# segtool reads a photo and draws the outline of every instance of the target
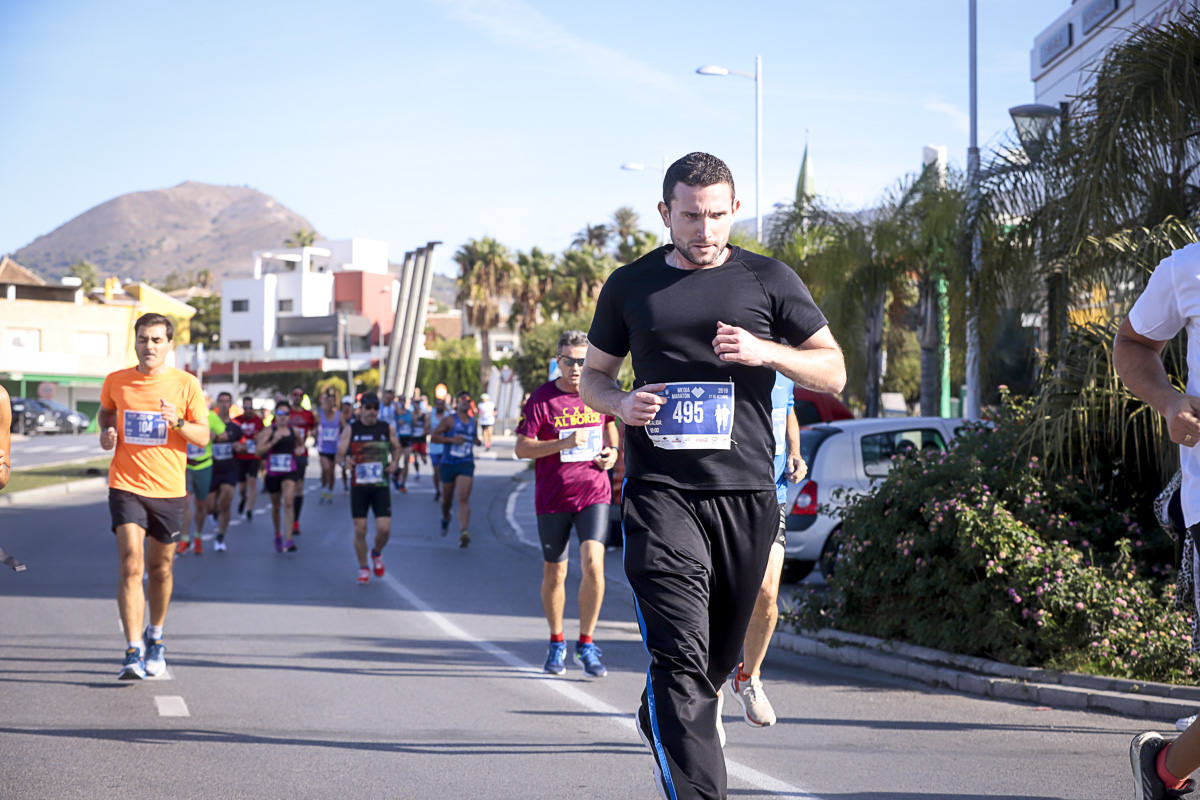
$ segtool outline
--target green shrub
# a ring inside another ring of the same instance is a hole
[[[949,452],[925,451],[901,458],[871,494],[857,499],[844,509],[842,554],[825,592],[811,591],[799,597],[791,620],[804,630],[828,627],[1014,663],[1150,680],[1190,680],[1200,663],[1190,650],[1190,618],[1173,607],[1174,585],[1154,573],[1171,573],[1144,556],[1161,550],[1161,530],[1146,535],[1129,511],[1112,507],[1079,479],[1048,479],[1038,459],[1016,461],[1016,444],[1029,420],[1029,405],[1008,402],[989,425],[976,425],[962,432]]]

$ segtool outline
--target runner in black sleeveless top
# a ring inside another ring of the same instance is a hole
[[[391,503],[388,476],[395,468],[402,451],[394,427],[379,418],[380,402],[374,392],[363,395],[359,416],[344,429],[339,440],[336,455],[337,461],[348,465],[352,475],[351,512],[354,530],[354,547],[359,565],[358,584],[368,584],[372,570],[376,577],[383,577],[385,571],[382,552],[390,536]],[[374,544],[370,551],[371,569],[368,569],[366,535],[368,511],[373,511],[376,524]]]

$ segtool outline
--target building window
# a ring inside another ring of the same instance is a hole
[[[294,305],[294,301],[291,299],[280,299],[278,302],[278,311],[283,312],[289,312],[293,311]]]
[[[231,309],[232,313],[249,312],[249,299],[233,299],[231,302]]]
[[[9,328],[5,331],[3,340],[4,348],[21,352],[37,353],[41,351],[40,338],[40,329]]]
[[[248,340],[231,340],[227,345],[229,350],[251,350],[251,342]]]
[[[109,334],[101,332],[76,332],[74,336],[74,350],[77,355],[93,357],[107,358],[110,354],[109,347]]]
[[[337,301],[335,305],[335,312],[356,313],[358,311],[356,303],[352,300],[344,300],[340,301]]]

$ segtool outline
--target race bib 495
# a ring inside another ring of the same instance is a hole
[[[660,395],[666,398],[666,403],[660,407],[655,418],[646,425],[646,432],[654,446],[666,449],[730,449],[734,414],[734,385],[730,382],[675,382],[666,384]]]

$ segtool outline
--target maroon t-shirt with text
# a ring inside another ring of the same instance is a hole
[[[611,486],[607,472],[598,468],[590,459],[564,463],[558,453],[535,460],[535,509],[537,514],[564,512],[577,512],[591,505],[611,503]],[[585,405],[577,393],[567,393],[558,388],[554,380],[544,384],[532,393],[525,406],[516,434],[539,440],[556,440],[562,438],[561,432],[583,428],[599,428],[600,446],[606,446],[603,436],[604,426],[615,418],[595,411]]]

